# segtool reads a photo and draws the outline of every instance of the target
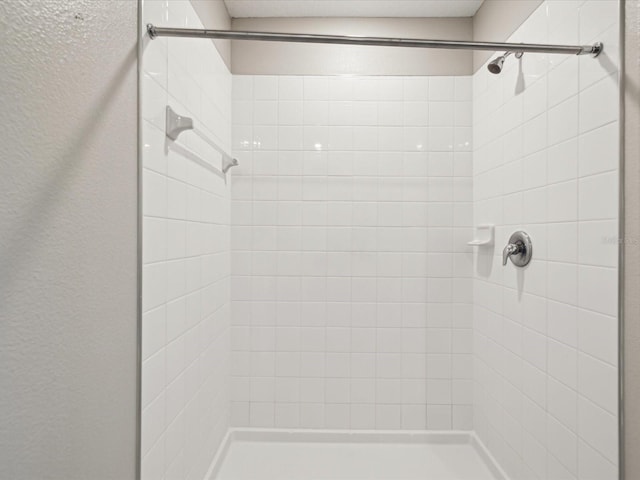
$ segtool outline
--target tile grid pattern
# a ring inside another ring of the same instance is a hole
[[[512,478],[617,479],[617,318],[618,116],[618,21],[617,2],[592,1],[545,1],[514,35],[511,41],[581,44],[604,41],[605,53],[599,58],[525,54],[521,63],[509,57],[499,78],[482,69],[474,75],[474,211],[475,223],[497,223],[496,250],[477,254],[474,289],[475,429]],[[501,251],[513,230],[525,229],[533,238],[533,261],[526,269],[517,271],[511,263],[502,267]]]
[[[143,260],[142,379],[142,478],[156,480],[164,478],[202,479],[229,425],[230,265],[229,237],[230,189],[221,178],[178,151],[165,136],[165,107],[168,103],[177,113],[193,117],[195,125],[229,151],[231,140],[231,75],[211,42],[180,39],[145,40],[142,64]],[[196,28],[203,28],[189,1],[172,0],[168,1],[145,1],[143,5],[144,22]],[[178,142],[218,168],[221,157],[192,132],[181,133]]]
[[[232,421],[235,426],[379,429],[471,429],[471,254],[465,242],[471,238],[471,77],[352,77],[234,76],[233,131],[235,153],[241,164],[232,181]]]
[[[480,70],[473,78],[473,122],[469,78],[425,78],[235,77],[233,144],[241,164],[233,183],[232,267],[229,250],[229,192],[221,182],[165,146],[163,108],[167,103],[190,115],[223,145],[229,146],[231,78],[211,43],[175,39],[147,44],[143,60],[144,263],[143,276],[143,478],[201,477],[228,426],[228,395],[232,401],[232,425],[331,428],[474,428],[512,478],[617,478],[617,309],[617,6],[615,1],[546,1],[510,40],[561,43],[606,42],[606,54],[596,59],[525,54],[521,68],[512,58],[499,78]],[[499,250],[512,230],[525,228],[534,239],[536,261],[524,273],[500,266]],[[144,21],[202,28],[187,1],[144,2]],[[466,245],[474,222],[498,224],[496,251],[475,256],[475,281],[470,281],[474,264]],[[207,159],[211,151],[191,136],[183,143]],[[472,173],[470,137],[473,124],[474,145]],[[475,393],[472,423],[471,371]],[[229,330],[230,296],[233,300],[232,326]],[[229,342],[234,352],[228,367]]]

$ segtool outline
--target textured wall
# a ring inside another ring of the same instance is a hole
[[[474,76],[474,221],[496,224],[496,248],[481,250],[476,259],[474,338],[475,369],[474,424],[479,435],[512,478],[616,479],[618,474],[618,328],[617,316],[619,116],[618,101],[618,2],[590,0],[585,1],[544,2],[511,37],[513,41],[585,44],[603,40],[606,49],[598,58],[533,54],[525,54],[521,62],[510,56],[501,75],[495,76],[482,67]],[[521,229],[532,235],[533,259],[526,268],[518,269],[510,262],[503,267],[501,253],[511,233]]]
[[[465,243],[471,239],[471,77],[388,77],[234,76],[234,146],[241,162],[233,183],[232,235],[233,359],[233,419],[236,426],[376,429],[471,429],[471,250]]]
[[[168,103],[179,114],[193,117],[194,126],[229,152],[231,141],[231,75],[213,43],[202,39],[160,38],[150,41],[146,35],[143,40],[142,83],[143,244],[142,393],[142,478],[152,480],[163,478],[202,479],[228,427],[229,411],[229,372],[230,262],[229,231],[230,187],[221,171],[211,172],[179,147],[187,147],[213,168],[220,168],[220,154],[191,131],[183,132],[175,143],[165,136],[165,108]],[[161,2],[144,0],[143,5],[143,23],[164,21],[176,27],[204,28],[189,0]]]
[[[137,9],[135,1],[101,2],[86,0],[14,1],[0,3],[0,52],[4,70],[0,78],[2,165],[0,215],[0,325],[0,477],[16,479],[85,479],[89,478],[134,479],[136,461],[136,280],[137,168],[136,61]]]

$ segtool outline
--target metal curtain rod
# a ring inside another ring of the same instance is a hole
[[[217,30],[159,27],[148,23],[147,30],[150,38],[161,37],[182,37],[237,40],[336,44],[382,46],[450,49],[487,50],[491,51],[502,50],[518,52],[529,52],[584,55],[589,54],[596,56],[602,51],[603,45],[599,42],[592,45],[579,46],[571,45],[528,44],[516,43],[482,42],[418,39],[329,35],[281,33],[245,31]]]

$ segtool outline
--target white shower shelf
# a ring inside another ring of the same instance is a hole
[[[475,238],[471,241],[467,242],[468,245],[476,247],[487,246],[494,246],[495,230],[495,225],[491,224],[482,224],[475,227]]]

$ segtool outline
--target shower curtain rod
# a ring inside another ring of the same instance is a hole
[[[150,38],[163,37],[180,37],[239,40],[310,43],[360,45],[426,48],[478,50],[487,50],[492,51],[501,50],[517,52],[528,52],[583,55],[590,54],[595,57],[602,51],[603,45],[599,42],[592,45],[577,46],[573,45],[530,44],[520,43],[482,42],[378,37],[328,35],[241,31],[158,27],[148,23],[147,30]]]

